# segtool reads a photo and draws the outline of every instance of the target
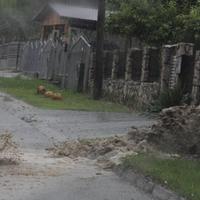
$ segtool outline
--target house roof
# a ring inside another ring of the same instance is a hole
[[[57,3],[49,3],[32,19],[35,21],[41,21],[46,15],[49,11],[49,9],[54,11],[55,12],[61,17],[67,18],[84,20],[96,22],[97,20],[98,14],[98,10],[97,8],[89,7],[85,7],[78,5],[69,4]]]
[[[72,5],[82,7],[92,8],[96,8],[96,9],[98,8],[98,4],[99,0],[65,0],[66,4],[68,5]]]

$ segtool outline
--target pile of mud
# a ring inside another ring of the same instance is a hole
[[[48,150],[57,156],[65,156],[73,158],[80,157],[84,157],[91,158],[99,160],[111,160],[116,158],[118,163],[118,157],[132,153],[145,152],[160,151],[171,154],[189,154],[200,155],[200,107],[188,106],[180,106],[178,107],[173,107],[165,109],[161,112],[157,123],[149,128],[142,128],[138,129],[133,127],[131,131],[126,135],[122,137],[114,137],[99,139],[89,139],[85,140],[67,141],[56,145],[52,148]]]
[[[200,107],[188,106],[181,106],[177,107],[173,107],[163,110],[160,115],[158,123],[152,127],[150,134],[149,133],[147,141],[157,146],[161,150],[171,153],[188,154],[196,154],[200,155]]]
[[[17,164],[19,162],[20,158],[19,154],[18,147],[14,141],[13,140],[13,135],[7,132],[5,133],[0,135],[0,166],[3,165]]]
[[[97,163],[103,167],[104,168],[112,168],[115,164],[120,163],[120,158],[125,156],[129,154],[137,153],[139,151],[146,151],[146,145],[145,141],[141,142],[136,141],[132,139],[132,136],[127,135],[125,136],[118,137],[120,136],[118,136],[107,138],[87,139],[68,141],[61,143],[56,144],[51,148],[47,149],[51,154],[52,152],[54,156],[65,156],[73,159],[79,157],[85,157],[91,159],[97,160]]]

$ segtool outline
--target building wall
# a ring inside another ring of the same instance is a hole
[[[52,33],[54,29],[57,29],[57,27],[55,26],[62,25],[64,26],[63,29],[64,32],[61,32],[61,35],[64,36],[64,39],[67,43],[69,35],[69,27],[67,19],[62,18],[57,14],[55,12],[51,12],[50,14],[45,17],[41,24],[42,24],[42,34],[41,38],[44,40],[47,40],[51,33],[48,33],[50,32],[46,30],[47,27],[51,27],[51,31]]]
[[[63,19],[57,14],[53,12],[51,13],[45,17],[45,18],[42,23],[43,26],[51,25],[50,26],[61,24],[65,24],[67,22]]]

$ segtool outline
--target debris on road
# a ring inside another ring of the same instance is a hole
[[[150,128],[136,128],[132,127],[132,129],[127,135],[123,136],[118,136],[107,138],[95,139],[91,139],[68,141],[58,144],[54,145],[54,147],[47,150],[57,156],[64,156],[72,158],[79,157],[85,157],[89,158],[96,159],[98,163],[103,163],[105,168],[112,168],[113,164],[118,163],[121,157],[123,157],[130,153],[147,152],[152,152],[159,151],[170,153],[170,155],[179,154],[196,154],[200,155],[200,149],[199,145],[200,141],[200,107],[188,106],[181,106],[177,107],[173,107],[165,109],[161,112],[160,117],[157,123]]]
[[[21,117],[21,120],[26,122],[27,123],[31,123],[39,121],[35,118],[37,116],[34,115],[29,115]]]
[[[19,153],[17,144],[13,141],[13,138],[11,134],[7,132],[4,134],[0,135],[0,166],[3,165],[17,164],[18,163],[20,159],[20,155]]]
[[[153,126],[151,132],[148,136],[148,141],[153,144],[157,146],[161,150],[168,152],[178,153],[185,154],[196,154],[200,155],[200,145],[199,147],[200,141],[200,106],[196,107],[192,106],[180,106],[176,107],[165,109],[161,112],[160,117],[158,123]]]
[[[67,141],[62,143],[56,144],[55,144],[52,148],[46,149],[55,156],[64,156],[72,158],[82,157],[86,157],[92,159],[96,159],[98,164],[102,166],[104,168],[112,168],[115,164],[119,163],[119,160],[123,157],[124,157],[129,154],[137,153],[138,150],[144,150],[144,151],[148,149],[147,145],[148,145],[145,141],[141,142],[137,141],[137,142],[129,137],[130,136],[127,135],[123,136],[117,136],[108,138],[88,139],[84,139],[71,141]]]

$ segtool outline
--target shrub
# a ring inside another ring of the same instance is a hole
[[[181,105],[183,103],[188,103],[189,99],[188,95],[184,95],[184,91],[181,86],[181,84],[179,84],[173,89],[166,89],[165,91],[161,92],[159,98],[151,108],[151,111],[154,112],[158,112],[165,108],[169,108],[169,107]]]

